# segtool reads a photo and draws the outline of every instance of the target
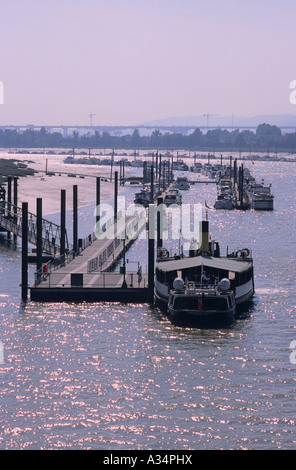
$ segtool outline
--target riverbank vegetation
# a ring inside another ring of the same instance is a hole
[[[36,170],[29,168],[27,164],[23,162],[21,162],[15,159],[0,159],[0,184],[4,184],[7,180],[7,176],[16,177],[24,177],[36,173]]]
[[[248,130],[237,130],[230,131],[222,128],[210,129],[205,132],[197,128],[189,133],[175,132],[155,128],[149,135],[142,135],[137,127],[130,134],[124,134],[122,129],[114,135],[110,132],[102,131],[96,131],[82,135],[75,131],[70,135],[63,135],[58,132],[50,132],[44,127],[37,131],[28,129],[22,132],[10,129],[0,130],[0,147],[13,149],[28,148],[56,148],[123,149],[150,149],[169,150],[188,149],[192,151],[228,151],[253,152],[285,152],[296,153],[296,132],[283,133],[279,127],[267,124],[261,124],[254,131]]]

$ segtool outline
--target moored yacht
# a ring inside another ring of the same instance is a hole
[[[222,195],[218,195],[216,200],[214,204],[214,208],[217,209],[225,209],[230,210],[234,209],[234,204],[233,199],[231,195],[226,195],[220,194]]]
[[[141,191],[136,193],[135,196],[134,201],[136,204],[140,204],[144,206],[144,207],[148,207],[151,201],[150,193],[151,192],[146,189],[141,189]]]
[[[176,181],[175,186],[177,189],[182,190],[188,190],[190,189],[190,185],[187,177],[182,176],[178,176]]]
[[[164,201],[163,201],[166,206],[169,206],[174,204],[179,205],[183,204],[182,203],[182,197],[178,190],[176,189],[171,189],[165,196]]]
[[[273,210],[273,203],[274,197],[271,193],[271,185],[267,186],[264,186],[263,182],[260,184],[254,184],[254,186],[253,186],[250,194],[251,206],[254,210]]]
[[[177,159],[179,160],[175,161],[174,161],[172,165],[174,171],[175,170],[184,171],[188,171],[189,169],[188,165],[182,160]]]

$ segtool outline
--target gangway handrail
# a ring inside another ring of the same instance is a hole
[[[6,201],[1,201],[0,208],[0,225],[7,230],[18,236],[22,236],[22,208],[17,206],[10,202]],[[44,218],[42,218],[42,239],[43,251],[53,254],[60,250],[61,227],[55,223]],[[37,241],[37,216],[29,211],[28,214],[28,236],[29,242],[36,245]],[[67,234],[65,230],[65,248],[69,250],[69,244]]]

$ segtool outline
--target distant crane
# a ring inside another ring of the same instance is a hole
[[[209,112],[205,114],[202,115],[207,117],[207,127],[209,127],[209,117],[212,116],[218,116],[218,114],[209,114]]]
[[[90,126],[92,127],[93,124],[92,121],[93,116],[97,115],[91,112],[89,115],[90,119]]]

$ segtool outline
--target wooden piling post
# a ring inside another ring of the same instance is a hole
[[[150,175],[151,186],[150,184],[150,199],[151,203],[153,202],[154,198],[154,167],[152,164],[151,168]]]
[[[111,157],[111,163],[110,176],[110,180],[112,183],[113,176],[113,172],[114,156],[114,150]]]
[[[11,176],[8,176],[8,190],[7,190],[8,214],[7,214],[10,219],[11,216],[11,212],[12,194],[12,180]],[[7,233],[7,237],[10,241],[11,236],[11,232],[9,230]]]
[[[145,184],[147,181],[147,161],[144,161],[143,164],[143,183]]]
[[[22,271],[21,286],[21,290],[22,300],[25,301],[27,300],[28,292],[28,203],[23,201],[22,206]]]
[[[158,175],[159,179],[159,193],[161,189],[161,178],[163,169],[162,168],[161,153],[159,156],[159,171]]]
[[[244,166],[242,163],[241,168],[241,197],[240,195],[241,199],[241,209],[243,209],[243,205],[244,189]]]
[[[163,246],[162,240],[163,226],[163,220],[161,220],[161,216],[163,216],[162,209],[163,208],[159,209],[159,208],[163,203],[163,199],[162,197],[158,197],[157,202],[158,209],[157,212],[157,250]]]
[[[17,219],[16,221],[17,216],[17,212],[18,194],[18,178],[16,177],[14,177],[14,200],[13,204],[14,204],[13,210],[14,218],[15,223],[17,223]],[[14,241],[16,244],[17,240],[17,235],[14,234]]]
[[[37,218],[36,222],[37,226],[37,241],[36,260],[36,271],[38,271],[38,274],[37,281],[39,281],[41,277],[41,273],[40,271],[42,267],[42,198],[37,198],[37,202],[36,200],[37,205],[36,209],[37,213]]]
[[[100,219],[99,211],[100,203],[100,177],[97,177],[96,180],[96,223],[98,223]]]
[[[155,233],[154,221],[155,219],[155,207],[154,203],[149,205],[148,214],[149,227],[148,234],[148,302],[153,304],[154,300],[154,286],[155,264],[155,252],[154,254],[155,246],[155,239],[154,241]]]
[[[118,171],[115,171],[114,177],[115,175],[114,182],[114,220],[118,219],[117,218],[118,202]]]
[[[62,189],[61,192],[61,211],[60,215],[61,221],[60,220],[61,233],[60,248],[60,252],[61,262],[64,263],[65,259],[65,245],[66,225],[66,190]]]
[[[234,162],[234,183],[238,182],[237,181],[237,159],[235,159]]]
[[[75,254],[78,252],[78,187],[77,185],[73,185],[73,250]]]
[[[7,183],[8,183],[7,192],[7,201],[9,205],[11,204],[12,200],[12,177],[10,176],[8,176]],[[10,206],[9,209],[10,211]]]

